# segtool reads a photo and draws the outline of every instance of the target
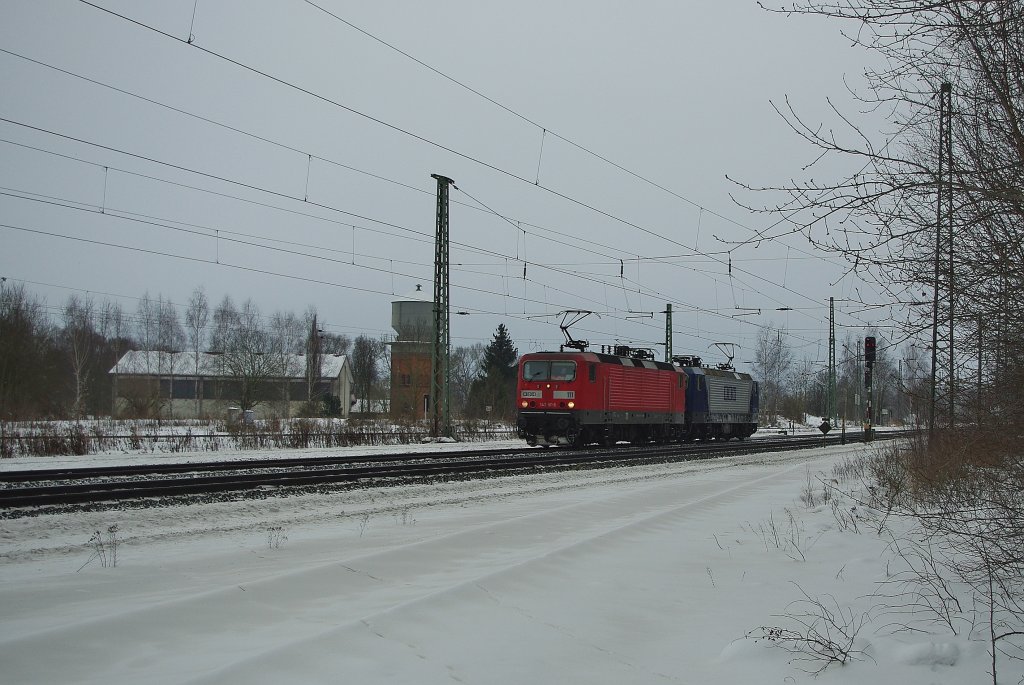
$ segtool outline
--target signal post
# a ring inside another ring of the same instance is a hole
[[[866,336],[864,343],[865,375],[865,384],[866,396],[864,426],[864,441],[867,442],[873,440],[872,427],[872,402],[873,366],[876,360],[876,338],[873,336]]]

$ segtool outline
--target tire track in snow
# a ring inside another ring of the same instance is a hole
[[[719,502],[728,502],[806,465],[802,458],[797,464],[741,483],[728,483],[737,470],[717,469],[643,481],[630,492],[618,492],[593,500],[574,501],[502,522],[493,522],[385,551],[246,582],[243,588],[232,585],[179,598],[171,598],[123,613],[103,614],[103,606],[95,606],[96,615],[32,635],[0,638],[0,654],[9,682],[72,682],[87,673],[102,682],[180,682],[191,677],[201,682],[214,672],[216,682],[238,679],[271,682],[266,677],[294,655],[316,653],[338,642],[340,636],[386,619],[392,623],[408,612],[440,611],[453,602],[476,602],[481,588],[529,575],[531,569],[542,569],[545,574],[561,560],[630,534],[636,534],[680,514],[692,515]],[[224,654],[206,654],[202,648],[226,627],[237,632],[239,648]],[[130,645],[131,655],[111,660],[111,645]],[[632,507],[623,507],[624,500],[636,500],[640,492],[648,496]],[[714,493],[700,493],[710,482],[717,483]],[[688,501],[678,502],[682,491],[688,492]],[[669,499],[655,501],[652,492]]]
[[[659,504],[643,515],[555,546],[539,554],[481,575],[473,575],[430,593],[396,604],[317,636],[289,642],[270,652],[192,682],[270,682],[286,674],[277,665],[303,662],[331,652],[332,644],[351,644],[367,637],[390,642],[421,661],[429,659],[414,641],[402,637],[403,625],[422,623],[430,614],[439,615],[452,611],[453,606],[489,602],[508,606],[488,587],[493,584],[522,585],[524,576],[553,577],[564,559],[591,554],[620,539],[646,535],[654,528],[667,526],[674,520],[686,518],[737,500],[785,476],[791,476],[795,494],[806,464],[802,463],[737,484],[731,484],[684,502],[671,504],[666,508]],[[566,627],[537,616],[519,606],[511,609],[527,620],[582,644],[583,648],[606,657],[635,675],[640,672],[660,680],[677,680],[674,676],[654,671],[633,663],[614,649],[582,638]],[[603,509],[617,509],[622,506],[613,500],[635,498],[636,493],[592,503],[571,506],[587,518]],[[552,515],[553,511],[546,511],[528,519],[514,522],[519,533],[522,526]],[[375,565],[372,573],[385,577],[389,574]],[[365,562],[387,563],[385,558]],[[557,513],[565,521],[565,510]],[[528,540],[533,534],[528,532],[523,539]]]

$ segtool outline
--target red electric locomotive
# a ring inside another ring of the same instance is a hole
[[[668,363],[654,361],[650,351],[616,347],[608,353],[586,352],[586,342],[573,341],[567,344],[581,351],[542,352],[526,354],[519,361],[517,393],[519,435],[531,445],[561,445],[578,446],[593,442],[609,445],[620,440],[636,442],[681,440],[684,433],[684,419],[686,376],[681,368]]]

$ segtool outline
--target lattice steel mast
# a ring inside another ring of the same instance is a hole
[[[948,317],[947,359],[941,361],[948,362],[946,391],[948,395],[949,427],[953,426],[955,418],[955,379],[953,289],[954,285],[953,212],[952,186],[953,182],[951,121],[952,115],[952,85],[946,82],[941,85],[939,95],[939,127],[936,214],[936,226],[933,283],[932,332],[929,419],[929,434],[933,436],[936,426],[938,406],[940,324],[940,292],[942,283],[943,229],[948,221],[948,258],[946,278]]]
[[[449,296],[449,187],[454,185],[453,179],[437,174],[430,175],[437,180],[437,197],[433,310],[433,332],[431,402],[432,432],[435,437],[453,437],[450,416],[450,319]]]
[[[833,425],[838,424],[836,389],[835,323],[834,304],[834,298],[830,296],[829,325],[829,350],[828,373],[826,393],[826,416]]]

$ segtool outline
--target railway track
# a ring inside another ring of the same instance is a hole
[[[629,446],[575,450],[516,449],[388,455],[300,458],[96,468],[0,472],[0,509],[95,503],[144,498],[185,497],[217,493],[331,485],[386,485],[428,480],[502,475],[555,469],[596,468],[615,465],[644,464],[818,447],[841,442],[839,435],[825,438],[814,436],[789,437],[743,442]],[[878,440],[903,436],[899,432],[879,435]],[[847,433],[848,443],[858,436]]]

